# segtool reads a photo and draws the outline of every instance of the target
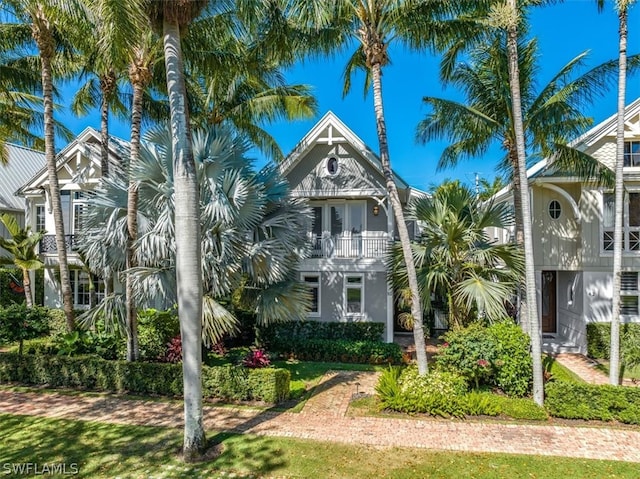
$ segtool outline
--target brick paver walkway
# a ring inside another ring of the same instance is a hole
[[[597,364],[596,362],[580,354],[566,354],[562,353],[554,356],[557,361],[577,375],[587,383],[604,385],[605,384],[609,384],[609,377],[603,372],[596,368]],[[637,382],[628,379],[624,379],[622,384],[625,386],[638,386]]]
[[[326,375],[316,393],[307,403],[301,414],[252,409],[205,406],[205,428],[210,429],[274,436],[292,437],[352,444],[364,444],[381,447],[410,447],[440,450],[532,454],[640,462],[640,430],[628,428],[620,429],[600,427],[574,427],[547,425],[521,425],[492,422],[487,423],[455,420],[367,417],[352,417],[347,414],[348,402],[355,392],[372,393],[378,374],[362,372],[331,372]],[[109,395],[97,396],[72,396],[53,393],[16,392],[0,389],[0,412],[18,414],[129,424],[182,427],[182,403],[178,401],[161,402],[126,399]]]

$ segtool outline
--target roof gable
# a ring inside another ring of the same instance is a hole
[[[283,175],[290,173],[298,164],[315,146],[319,145],[338,146],[347,144],[352,148],[375,170],[382,174],[382,168],[381,163],[377,155],[350,129],[331,111],[328,111],[309,131],[283,160],[280,165],[280,170]],[[394,172],[394,179],[398,188],[409,188],[408,184]]]
[[[70,188],[74,185],[97,183],[101,175],[101,133],[89,126],[55,156],[61,189]],[[16,192],[22,195],[31,192],[40,192],[42,188],[48,184],[48,172],[46,165]],[[111,136],[109,143],[109,161],[112,166],[119,164],[123,156],[128,154],[128,143],[119,138]]]

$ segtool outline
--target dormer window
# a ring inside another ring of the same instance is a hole
[[[624,167],[640,167],[640,141],[624,141]]]
[[[339,164],[338,159],[334,157],[330,157],[327,161],[326,166],[327,171],[329,175],[334,176],[338,173],[339,168]]]

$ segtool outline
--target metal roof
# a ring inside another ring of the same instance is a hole
[[[35,175],[45,164],[45,157],[43,152],[10,143],[5,143],[8,154],[8,165],[0,165],[0,210],[7,210],[24,212],[25,206],[25,202],[24,198],[16,196],[14,193],[27,181]]]

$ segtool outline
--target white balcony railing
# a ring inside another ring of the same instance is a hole
[[[334,236],[315,236],[311,238],[312,243],[311,258],[380,258],[384,257],[389,247],[389,242],[388,238],[382,237],[362,237],[361,235],[347,236],[336,235]]]

